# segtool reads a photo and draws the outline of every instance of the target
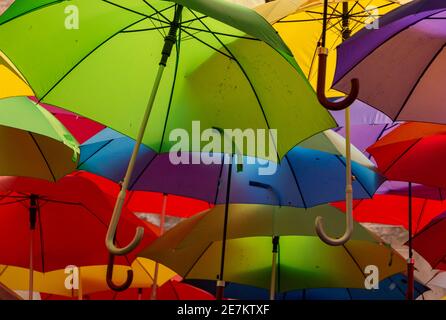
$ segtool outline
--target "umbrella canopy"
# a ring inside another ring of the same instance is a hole
[[[3,155],[0,164],[0,175],[7,176],[25,176],[55,181],[76,169],[79,152],[79,147],[76,140],[58,120],[42,107],[33,103],[25,97],[17,97],[0,100],[0,145]]]
[[[408,205],[409,201],[407,196],[395,195],[375,195],[372,199],[354,200],[354,217],[357,222],[366,222],[402,226],[407,229],[409,224],[408,217]],[[419,232],[434,218],[446,210],[446,201],[441,201],[412,197],[412,232],[415,234]],[[345,211],[345,202],[332,203],[336,207]]]
[[[34,270],[34,291],[66,298],[79,299],[79,294],[88,295],[109,290],[106,280],[106,272],[107,266],[101,265],[78,267],[78,274],[79,288],[70,289],[64,285],[68,275],[64,269],[42,273]],[[150,288],[153,283],[153,278],[155,262],[142,258],[136,258],[131,265],[131,269],[133,272],[133,279],[130,288]],[[0,281],[13,290],[27,290],[29,286],[27,277],[30,270],[23,268],[4,265],[0,267]],[[115,265],[113,272],[113,281],[116,283],[123,283],[127,277],[127,271],[130,270],[129,266],[121,265]],[[158,271],[158,284],[162,285],[176,274],[166,267],[160,265]]]
[[[359,99],[382,111],[394,120],[446,123],[446,117],[444,111],[444,95],[443,85],[445,78],[446,51],[444,50],[446,38],[446,2],[442,0],[416,0],[399,8],[380,19],[380,28],[375,30],[363,30],[355,35],[337,49],[338,60],[334,82],[334,88],[347,93],[350,89],[350,79],[357,78],[361,84]]]
[[[379,285],[379,289],[340,288],[323,288],[311,289],[311,288],[281,293],[276,295],[276,300],[404,300],[407,283],[407,278],[401,274],[397,274],[380,281]],[[267,290],[234,283],[227,283],[225,290],[226,296],[233,299],[248,300],[269,300],[269,293]],[[188,280],[187,282],[211,293],[215,293],[215,283],[207,280]],[[422,294],[430,289],[418,282],[415,283],[415,298]]]
[[[318,43],[321,39],[321,35],[323,16],[323,0],[276,0],[254,8],[271,23],[290,48],[300,65],[305,75],[310,81],[313,87],[316,88],[317,80],[317,53]],[[404,1],[372,0],[328,0],[328,15],[326,39],[326,48],[333,50],[346,38],[362,29],[366,24],[371,24],[382,15],[396,8]],[[329,55],[327,63],[326,87],[330,89],[335,70],[336,62],[336,55]],[[333,97],[338,97],[343,94],[335,90],[330,90],[327,95]]]
[[[352,287],[364,288],[364,268],[368,265],[376,265],[380,271],[379,276],[381,280],[404,269],[404,261],[390,249],[376,242],[372,236],[363,228],[356,226],[352,239],[343,246],[336,247],[328,246],[320,241],[314,234],[314,217],[321,214],[334,229],[329,231],[343,232],[343,214],[329,206],[321,206],[306,210],[287,207],[231,204],[229,208],[225,262],[224,280],[264,288],[270,288],[272,261],[272,238],[280,235],[277,268],[277,288],[280,293],[300,288],[331,287]],[[215,280],[220,268],[221,234],[221,224],[224,215],[224,206],[219,205],[206,213],[200,214],[183,221],[169,231],[140,253],[141,256],[149,257],[171,268],[184,278]]]
[[[446,187],[446,175],[443,168],[446,157],[446,125],[423,123],[405,123],[397,128],[374,144],[368,148],[368,152],[373,156],[378,165],[378,169],[388,178],[394,180],[413,182],[435,187]]]
[[[277,204],[300,207],[307,207],[338,200],[344,199],[345,172],[345,155],[344,138],[331,131],[326,131],[307,140],[291,150],[279,166],[274,163],[259,163],[248,157],[244,157],[242,170],[236,166],[232,166],[231,177],[230,203],[248,203]],[[130,183],[130,189],[160,192],[196,198],[207,202],[221,204],[226,202],[226,195],[229,164],[173,164],[169,154],[158,154],[146,147],[141,147],[135,169],[135,176]],[[81,157],[79,168],[108,178],[116,182],[122,181],[131,152],[135,142],[131,139],[109,129],[106,129],[86,142],[81,147]],[[354,198],[370,198],[384,179],[375,172],[373,165],[358,149],[352,148],[353,172],[356,178],[354,185]],[[260,188],[252,183],[260,183],[271,188]]]
[[[422,198],[442,201],[446,199],[446,190],[442,188],[431,187],[419,184],[411,184],[411,190],[413,197],[418,198]],[[396,181],[385,181],[380,187],[375,194],[389,194],[394,195],[407,196],[409,192],[408,182]]]
[[[391,119],[379,111],[364,103],[357,99],[350,107],[350,119],[351,143],[362,152],[368,156],[366,149],[371,145],[398,126],[398,123],[394,123]],[[333,130],[344,137],[346,136],[345,117],[345,110],[338,111],[330,111],[339,126]]]
[[[209,209],[213,206],[205,201],[169,194],[164,194],[159,192],[139,191],[132,191],[128,193],[125,203],[125,207],[129,210],[135,213],[157,214],[161,214],[163,210],[163,203],[165,199],[167,200],[164,214],[168,216],[178,217],[182,218],[191,216]],[[110,180],[88,172],[81,171],[77,171],[76,175],[80,176],[85,179],[91,180],[96,185],[104,192],[111,196],[114,199],[119,192],[120,188],[120,185]]]
[[[446,213],[443,213],[434,219],[413,238],[413,248],[428,261],[432,268],[446,271]]]
[[[109,255],[104,244],[104,238],[111,215],[112,209],[112,199],[105,194],[93,182],[74,175],[64,177],[55,183],[29,178],[5,177],[0,178],[0,264],[26,267],[30,266],[30,242],[32,246],[32,253],[33,269],[43,272],[62,269],[69,265],[83,266],[107,264]],[[128,211],[124,209],[123,216],[123,222],[116,237],[117,243],[130,240],[133,236],[134,229],[138,226],[144,227],[145,235],[143,241],[147,246],[156,237],[145,224]],[[130,265],[135,256],[130,255],[116,258],[117,264]]]
[[[301,72],[290,51],[272,27],[259,15],[250,9],[221,0],[129,1],[74,0],[70,2],[82,15],[82,26],[74,31],[64,26],[66,3],[55,0],[33,2],[18,0],[0,18],[0,48],[27,80],[39,101],[61,107],[101,123],[133,138],[137,137],[142,116],[145,112],[150,91],[148,86],[153,83],[159,64],[166,34],[175,19],[178,34],[170,63],[161,62],[165,68],[164,79],[157,78],[156,98],[152,96],[153,108],[149,108],[148,129],[142,139],[143,143],[158,152],[169,151],[176,142],[168,138],[173,129],[183,129],[192,137],[192,121],[200,121],[201,129],[277,129],[277,144],[266,146],[268,158],[275,160],[305,138],[336,125],[329,114],[317,101],[315,93]],[[189,144],[190,151],[200,151],[208,142]],[[240,148],[245,155],[255,156],[248,148]],[[176,4],[186,6],[182,12]]]
[[[158,288],[157,300],[215,300],[214,296],[209,293],[208,292],[194,286],[174,280],[168,281]],[[150,300],[150,290],[141,288],[133,288],[120,292],[106,291],[90,294],[84,297],[85,300]],[[63,300],[67,297],[48,295],[42,296],[42,300]]]
[[[39,104],[53,114],[68,130],[75,138],[81,144],[105,128],[104,126],[98,123],[86,118],[77,115],[73,113],[60,108],[45,104],[41,103]],[[37,102],[37,99],[34,97],[28,97],[33,101]]]

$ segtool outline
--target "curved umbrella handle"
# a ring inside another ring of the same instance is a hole
[[[137,227],[135,236],[131,242],[126,247],[120,248],[116,247],[114,241],[118,224],[122,209],[126,196],[125,189],[121,189],[120,193],[119,193],[116,205],[114,209],[113,213],[107,232],[105,242],[107,248],[109,252],[113,255],[125,255],[132,251],[139,245],[142,240],[144,233],[144,228],[140,227]]]
[[[351,80],[351,90],[348,96],[344,99],[340,101],[335,102],[328,100],[325,94],[326,69],[327,63],[328,49],[324,47],[319,47],[318,50],[319,62],[318,73],[317,92],[317,96],[319,101],[326,109],[334,111],[339,111],[344,109],[348,107],[358,98],[359,92],[359,80],[355,78]]]
[[[133,280],[133,270],[128,270],[127,273],[127,278],[125,282],[123,284],[119,285],[114,284],[112,279],[113,275],[114,261],[114,255],[110,254],[109,257],[109,261],[107,267],[106,280],[107,284],[111,290],[118,292],[121,292],[128,289],[130,286]]]
[[[336,239],[328,236],[324,230],[323,225],[323,218],[319,216],[316,219],[315,223],[316,227],[316,231],[320,239],[327,244],[333,246],[339,246],[344,244],[351,238],[353,231],[354,224],[353,223],[353,189],[352,180],[351,155],[350,132],[350,113],[348,108],[345,113],[346,143],[346,187],[345,191],[346,207],[346,229],[344,233],[341,237]]]
[[[346,193],[347,197],[346,202],[346,229],[343,235],[339,238],[332,238],[326,234],[323,225],[323,217],[318,216],[315,221],[316,231],[320,239],[327,244],[333,246],[339,246],[344,244],[351,238],[353,231],[353,225],[352,198],[352,187],[348,188]]]

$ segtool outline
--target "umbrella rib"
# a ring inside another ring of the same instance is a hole
[[[36,140],[32,132],[28,131],[27,131],[34,143],[34,144],[37,148],[45,163],[47,168],[51,175],[53,179],[53,182],[57,181],[54,172],[53,172],[49,163],[45,156],[44,152],[43,151],[40,147],[40,146]]]
[[[155,11],[157,15],[162,16],[160,17],[164,18],[166,23],[170,24],[172,22],[161,12],[163,11],[158,10],[150,4],[147,0],[143,0],[143,2],[147,5],[153,10]],[[170,9],[174,7],[176,5],[174,5],[167,7]]]
[[[0,203],[0,206],[8,205],[12,204],[19,203],[26,201],[28,199],[20,199],[22,200],[17,200],[8,202],[4,202]]]
[[[183,278],[185,279],[195,266],[201,258],[203,256],[213,243],[212,240],[205,248],[197,258],[191,266],[184,275]]]
[[[369,56],[376,51],[380,47],[391,40],[392,39],[397,36],[404,31],[408,29],[414,25],[420,22],[422,19],[415,21],[405,27],[398,32],[389,37],[385,40],[379,45],[373,48],[368,54],[363,57],[357,62],[352,65],[344,74],[338,81],[334,82],[333,85],[335,85],[341,80],[356,67]],[[424,18],[425,19],[429,18],[429,17],[438,13],[439,12],[433,12],[435,13],[431,13],[431,15]],[[395,120],[395,118],[392,119]]]
[[[88,161],[89,161],[97,154],[101,151],[107,146],[115,140],[111,139],[107,141],[107,142],[102,145],[89,156],[84,160],[80,163],[78,164],[77,168],[79,169]]]
[[[182,28],[190,29],[196,31],[208,33],[211,33],[223,36],[231,37],[241,39],[257,41],[261,41],[259,39],[247,36],[241,36],[233,34],[226,33],[220,32],[213,32],[215,31],[210,32],[210,31],[198,28],[187,26],[183,26]]]
[[[112,2],[108,0],[101,0],[106,3],[124,10],[127,11],[131,12],[140,16],[142,16],[146,18],[158,20],[158,19],[154,18],[153,17],[163,11],[172,8],[172,6],[162,9],[164,10],[159,11],[152,8],[155,12],[150,15],[147,15],[143,13],[123,6],[116,3]],[[159,20],[161,22],[166,23],[170,23],[167,18],[167,21],[165,21]]]
[[[108,229],[108,225],[106,222],[102,221],[102,219],[91,210],[90,209],[90,208],[82,203],[77,204],[82,207],[86,210],[95,218],[100,222],[105,229]],[[126,260],[129,265],[131,265],[130,261],[127,255],[123,255],[124,259]],[[121,244],[119,242],[116,238],[115,240],[116,244],[119,245]]]
[[[88,53],[83,57],[74,65],[55,83],[42,97],[38,99],[38,103],[39,103],[45,99],[64,79],[73,71],[85,60],[104,45],[109,41],[126,29],[131,27],[149,18],[146,17],[134,22],[127,26],[116,32],[99,44],[91,51]]]
[[[170,112],[172,104],[175,87],[176,83],[179,64],[180,59],[181,43],[181,36],[182,28],[179,28],[178,33],[178,39],[175,43],[176,48],[175,63],[174,71],[171,90],[170,92],[168,105],[164,122],[163,130],[159,147],[158,152],[159,153],[161,152],[164,141],[167,126],[169,119]]]
[[[425,212],[425,210],[427,203],[428,200],[426,199],[424,199],[420,214],[419,214],[416,225],[415,232],[414,232],[415,234],[419,232],[419,228],[420,226],[421,220]],[[413,237],[412,238],[413,240]]]
[[[405,152],[400,153],[398,157],[395,158],[387,168],[383,171],[383,175],[386,175],[388,171],[408,153],[412,148],[422,140],[422,138],[417,138],[410,146],[403,151]]]
[[[183,29],[185,28],[179,28],[188,35],[206,46],[223,55],[232,60],[234,59],[233,57],[216,48],[202,40],[193,34],[185,30]]]
[[[152,281],[152,283],[154,279],[153,277],[150,273],[141,262],[137,259],[135,259],[135,262],[141,267],[143,271]]]
[[[43,8],[48,7],[59,4],[62,2],[67,1],[65,0],[59,0],[52,3],[47,3],[32,9],[28,11],[24,12],[9,19],[1,23],[0,24],[1,25],[3,25],[11,21],[26,15],[35,11],[39,10]]]
[[[160,26],[158,27],[148,28],[133,30],[125,30],[120,33],[126,33],[143,32],[156,30],[160,30],[169,28],[169,26]]]
[[[269,132],[271,136],[271,129],[262,104],[255,88],[248,75],[243,67],[236,57],[235,57],[229,49],[221,40],[216,34],[212,33],[211,29],[202,21],[200,20],[201,23],[214,37],[233,58],[239,67],[249,84],[251,88],[262,113],[265,122],[269,131]],[[280,159],[280,156],[276,145],[274,139],[272,139],[276,153],[277,159],[281,160]],[[191,12],[196,16],[194,12],[192,10],[188,9]]]
[[[426,66],[421,74],[409,92],[406,98],[401,107],[395,116],[395,119],[397,119],[401,113],[404,108],[407,104],[412,96],[412,95],[417,88],[421,81],[429,70],[430,68],[437,58],[443,51],[446,47],[446,44],[443,44],[436,54],[433,57]]]
[[[366,278],[366,277],[362,270],[361,266],[360,265],[356,260],[347,247],[347,244],[343,244],[342,246],[347,253],[348,255],[352,260],[357,267],[361,274],[364,278],[365,280]]]
[[[129,190],[132,190],[135,186],[136,184],[143,174],[148,168],[152,163],[159,155],[154,155],[156,156],[152,157],[144,167],[133,180],[133,182],[131,182],[129,186]],[[155,189],[154,191],[156,192]],[[146,191],[148,191],[147,189]]]
[[[205,15],[197,18],[195,18],[183,21],[182,24],[192,23],[196,21],[198,21],[209,17]]]
[[[305,200],[302,189],[301,188],[300,184],[297,178],[297,176],[295,172],[293,166],[292,168],[291,162],[288,157],[288,155],[284,155],[286,156],[284,157],[288,164],[292,173],[292,175],[297,187],[301,198],[305,209],[309,208],[308,207]]]
[[[371,194],[367,188],[365,186],[360,179],[357,178],[355,181],[357,181],[359,184],[366,192],[370,198],[373,198],[373,194]],[[344,166],[345,168],[346,164],[342,158],[338,155],[335,155],[335,156]],[[352,167],[352,173],[356,178],[356,173],[355,175],[354,171]],[[356,162],[354,161],[353,161],[354,163]]]

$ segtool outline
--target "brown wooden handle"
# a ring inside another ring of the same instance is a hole
[[[317,92],[317,96],[320,103],[327,109],[333,111],[339,111],[344,109],[352,105],[354,101],[358,98],[359,92],[359,80],[355,78],[351,80],[351,89],[349,94],[343,100],[335,102],[328,100],[325,94],[325,90],[326,72],[327,62],[328,50],[324,48],[319,48],[319,62],[318,73]]]

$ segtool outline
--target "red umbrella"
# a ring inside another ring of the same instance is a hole
[[[412,183],[418,183],[433,187],[446,187],[446,175],[443,167],[446,157],[446,125],[413,122],[403,124],[371,146],[367,150],[374,158],[378,165],[378,170],[389,179],[408,182],[409,201],[408,206],[409,225],[413,224],[412,213],[413,204],[412,201]],[[413,271],[412,234],[413,228],[409,227],[409,265],[408,263],[409,280],[412,280],[411,274]]]
[[[434,187],[446,187],[446,172],[444,169],[444,165],[446,158],[446,125],[413,122],[403,124],[385,136],[367,149],[377,162],[378,170],[390,180],[404,181],[421,184]]]
[[[413,242],[413,248],[429,262],[433,269],[446,270],[446,212],[437,217],[414,237]]]
[[[188,217],[210,209],[212,205],[204,201],[178,196],[152,192],[140,191],[128,191],[125,199],[124,206],[134,212],[143,213],[155,213],[160,215],[160,225],[158,230],[151,229],[159,235],[164,234],[165,216]],[[115,199],[118,195],[120,189],[119,185],[105,178],[86,172],[78,172],[78,174],[95,182],[95,184],[100,185],[102,189]],[[158,292],[157,283],[159,266],[156,262],[151,298],[156,300]]]
[[[412,188],[409,182],[408,196],[386,195],[376,195],[371,199],[354,201],[353,208],[355,220],[359,222],[368,222],[404,226],[409,232],[408,286],[407,293],[408,299],[412,299],[413,295],[414,281],[414,265],[412,241],[413,235],[418,232],[434,218],[446,210],[446,201],[434,200],[412,197]],[[341,202],[333,204],[337,207],[345,211],[345,202]]]
[[[209,209],[213,206],[207,202],[200,200],[179,196],[155,192],[141,191],[129,191],[127,194],[127,198],[125,204],[128,209],[133,212],[162,214],[163,203],[167,196],[165,215],[186,218],[194,215]],[[76,175],[81,175],[83,178],[91,180],[105,192],[115,199],[120,191],[119,185],[109,179],[84,171],[79,171]]]
[[[172,280],[167,282],[158,289],[157,300],[215,300],[215,297],[208,292],[190,285],[174,280]],[[151,294],[151,289],[132,288],[121,292],[107,291],[91,294],[84,297],[85,300],[150,300]],[[42,300],[61,300],[74,299],[68,297],[45,294],[41,294]]]
[[[77,175],[70,175],[61,179],[56,183],[29,178],[7,177],[0,177],[0,263],[3,264],[30,268],[30,292],[32,288],[32,270],[43,272],[64,268],[70,265],[82,266],[107,264],[110,256],[105,246],[104,239],[113,209],[113,199],[105,193],[91,181]],[[116,241],[125,243],[133,238],[134,229],[138,226],[142,226],[145,231],[144,244],[141,248],[147,245],[156,238],[154,233],[150,231],[146,224],[133,215],[130,211],[125,210],[124,217],[124,222],[120,227]],[[117,263],[129,266],[136,256],[130,254],[122,257],[117,257]]]
[[[409,229],[408,210],[408,197],[401,195],[376,195],[371,199],[355,200],[353,204],[354,212],[354,219],[359,222],[364,222],[403,226],[407,230]],[[446,201],[412,197],[412,230],[413,234],[417,233],[428,224],[434,218],[446,210]],[[345,202],[337,202],[332,204],[345,212]]]

